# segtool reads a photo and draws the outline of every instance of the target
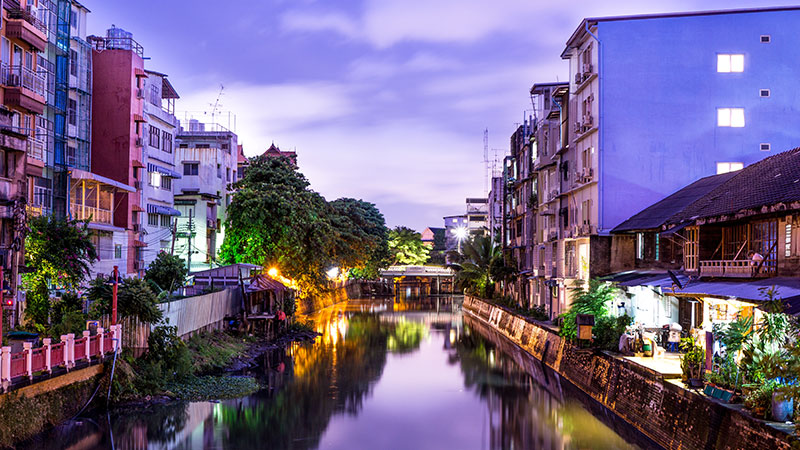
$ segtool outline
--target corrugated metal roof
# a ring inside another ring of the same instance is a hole
[[[732,172],[711,176],[700,179],[639,212],[613,229],[611,233],[616,233],[655,229],[660,227],[666,223],[675,215],[686,209],[716,188],[733,177],[737,173]]]

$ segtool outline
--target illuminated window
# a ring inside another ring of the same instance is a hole
[[[738,72],[743,72],[744,68],[744,54],[717,54],[717,72],[723,73]]]
[[[717,125],[720,127],[745,127],[744,109],[742,108],[717,108]]]
[[[636,249],[637,259],[644,259],[644,233],[636,233]]]
[[[744,167],[742,162],[717,162],[717,174],[721,174],[740,170]]]
[[[656,233],[655,236],[655,255],[654,259],[657,261],[661,260],[660,259],[660,234]]]
[[[792,225],[787,223],[785,226],[785,257],[791,257],[791,253],[792,231]]]

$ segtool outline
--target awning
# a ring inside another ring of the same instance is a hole
[[[170,207],[154,204],[147,204],[147,212],[153,214],[160,214],[174,216],[179,216],[182,214],[178,210]]]
[[[148,76],[146,72],[142,69],[138,68],[135,68],[134,72],[136,77],[143,77],[147,78]]]
[[[136,247],[147,247],[147,245],[145,242],[138,240],[134,240],[133,242],[133,246]]]
[[[155,164],[149,163],[147,165],[148,172],[156,172],[160,173],[165,176],[172,178],[182,178],[182,175],[176,172],[166,168],[161,167]]]
[[[134,121],[137,122],[145,122],[146,120],[142,115],[134,113],[133,116]]]
[[[124,228],[114,226],[110,224],[99,223],[95,222],[90,222],[87,224],[87,228],[100,231],[115,232],[125,232]]]
[[[101,176],[91,172],[72,168],[74,169],[70,169],[71,179],[91,180],[129,192],[136,192],[136,189],[132,186]]]
[[[132,207],[132,211],[135,212],[143,212],[146,210],[144,209],[138,205],[133,205]]]
[[[136,168],[143,168],[146,166],[140,161],[136,160],[132,160],[131,165]]]
[[[668,236],[677,232],[683,229],[687,226],[693,223],[689,221],[688,221],[681,224],[661,233],[662,236]]]
[[[251,292],[270,291],[285,291],[289,289],[281,283],[275,280],[268,276],[264,275],[257,275],[252,278],[250,285],[246,288],[246,292],[251,293]]]
[[[775,286],[779,297],[785,300],[800,296],[800,279],[788,277],[777,277],[752,280],[715,280],[711,281],[691,280],[683,274],[675,274],[683,287],[675,287],[673,292],[673,281],[668,273],[630,271],[616,274],[602,278],[602,280],[616,282],[622,287],[643,286],[659,289],[664,295],[677,296],[683,296],[731,298],[753,302],[761,302],[765,301],[762,290]],[[797,309],[800,313],[800,303]]]

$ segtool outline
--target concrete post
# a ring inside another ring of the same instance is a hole
[[[11,350],[11,346],[3,346],[1,350],[0,363],[0,378],[2,381],[3,390],[6,391],[10,382]]]
[[[65,365],[68,370],[73,367],[75,362],[74,359],[74,333],[70,333],[62,337],[62,342],[65,342],[64,355],[65,353]]]
[[[23,342],[23,350],[25,354],[25,368],[26,366],[25,372],[31,381],[32,379],[32,342]]]
[[[90,349],[90,331],[88,330],[84,330],[83,332],[83,336],[85,339],[84,343],[85,345],[85,352],[86,360],[89,361],[91,360]]]
[[[116,343],[117,347],[116,346],[117,351],[121,351],[122,350],[123,330],[122,324],[117,324],[116,327],[117,327],[116,331],[115,336],[117,339]]]
[[[48,373],[52,373],[51,345],[52,341],[51,338],[43,338],[43,346],[45,349],[45,366]]]
[[[98,327],[97,332],[97,334],[99,341],[98,347],[99,351],[99,356],[101,361],[104,353],[103,343],[104,345],[104,331],[105,331],[102,327]]]

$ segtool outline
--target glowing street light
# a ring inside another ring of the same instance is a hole
[[[274,267],[273,267],[269,269],[267,273],[272,278],[276,278],[279,274],[278,269]]]
[[[341,270],[337,267],[333,267],[326,272],[326,273],[329,278],[329,279],[334,280],[339,276],[339,271]]]
[[[459,226],[461,227],[453,228],[451,231],[455,236],[457,238],[458,248],[458,252],[461,253],[461,242],[466,238],[468,234],[468,229],[464,226]]]

